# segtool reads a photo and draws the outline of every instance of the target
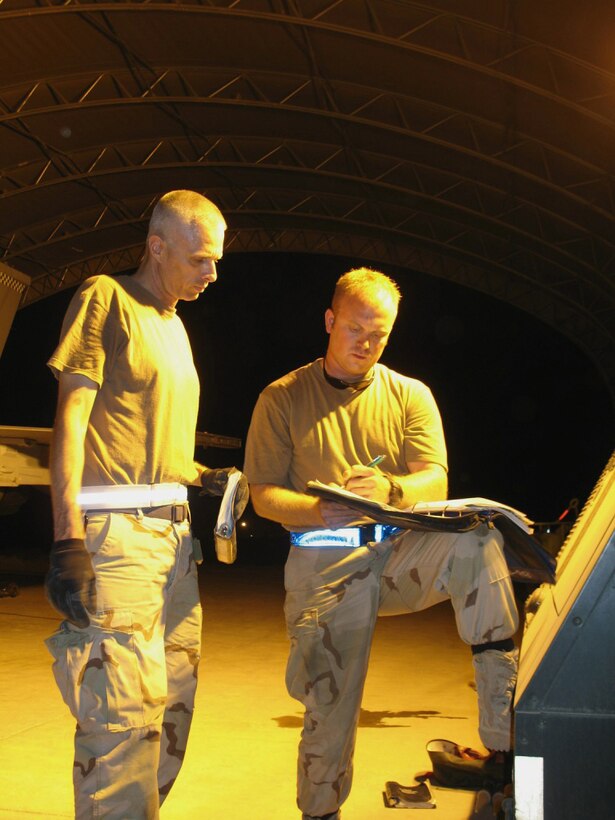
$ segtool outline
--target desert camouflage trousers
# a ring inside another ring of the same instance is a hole
[[[96,577],[97,609],[87,629],[80,629],[65,621],[45,643],[54,657],[53,672],[62,695],[77,723],[73,775],[76,819],[105,817],[111,820],[142,820],[159,817],[159,807],[172,787],[183,761],[193,712],[199,660],[202,618],[192,540],[188,521],[177,524],[136,514],[104,513],[89,517],[86,532],[86,546],[91,554]]]
[[[286,676],[287,691],[306,707],[298,757],[298,806],[306,816],[320,816],[337,810],[350,793],[355,739],[373,632],[377,616],[416,612],[450,598],[454,609],[458,632],[465,644],[474,645],[510,638],[517,630],[518,614],[499,532],[484,525],[471,532],[459,534],[406,532],[380,543],[349,550],[291,548],[285,570],[287,628],[291,644]],[[482,741],[490,748],[510,748],[510,710],[516,674],[516,659],[511,652],[487,651],[483,655],[495,656],[495,672],[488,666],[485,674],[478,675],[480,727]]]

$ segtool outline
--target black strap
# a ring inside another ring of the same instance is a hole
[[[174,523],[180,523],[190,518],[188,503],[179,503],[159,506],[150,508],[132,508],[102,509],[98,510],[92,509],[86,511],[85,517],[91,516],[97,514],[108,514],[112,513],[127,514],[136,514],[140,511],[145,516],[164,520],[168,520]]]
[[[367,377],[355,382],[348,382],[332,376],[326,370],[323,359],[323,374],[326,381],[333,387],[338,390],[349,389],[355,391],[360,391],[366,388],[373,382],[375,375],[375,370],[373,369]]]
[[[487,642],[480,644],[471,646],[472,655],[480,654],[488,650],[496,650],[504,652],[510,652],[516,647],[512,638],[508,638],[502,640]]]

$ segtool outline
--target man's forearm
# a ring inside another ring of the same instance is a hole
[[[444,500],[447,496],[447,475],[443,468],[437,466],[427,469],[422,469],[400,477],[393,476],[393,480],[399,484],[403,494],[402,499],[395,503],[396,507],[403,509],[419,501]]]
[[[84,464],[84,443],[89,419],[98,386],[86,377],[75,374],[64,374],[60,375],[58,403],[54,425],[50,453],[50,475],[54,522],[54,540],[84,537],[83,515],[76,501],[81,488]]]
[[[356,518],[356,513],[352,513],[342,505],[333,503],[325,506],[318,498],[275,485],[264,484],[251,486],[252,502],[255,510],[260,516],[290,527],[301,527],[346,526]],[[392,477],[401,490],[402,496],[394,505],[402,509],[418,501],[439,500],[447,498],[447,478],[445,470],[437,465],[424,466],[420,464],[410,466],[415,471],[406,475]],[[387,487],[385,477],[380,473],[379,480]],[[375,497],[372,493],[360,493],[366,497]]]
[[[250,487],[253,506],[258,515],[288,526],[304,527],[308,526],[321,527],[326,526],[320,510],[319,498],[311,496],[274,485],[262,484],[257,484]]]
[[[54,518],[54,540],[84,537],[83,517],[77,502],[77,496],[81,488],[81,479],[83,472],[83,448],[76,447],[73,438],[72,431],[68,430],[65,421],[58,421],[54,427],[50,455],[50,468],[51,490]]]

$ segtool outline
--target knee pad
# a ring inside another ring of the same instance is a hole
[[[508,638],[503,640],[488,642],[471,646],[472,655],[477,655],[488,650],[498,650],[504,652],[512,652],[515,648],[514,642],[512,638]]]

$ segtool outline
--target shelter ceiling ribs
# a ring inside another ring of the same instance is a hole
[[[425,272],[479,289],[528,311],[576,341],[595,362],[615,396],[615,6],[611,0],[438,0],[203,0],[199,2],[109,2],[4,0],[0,5],[2,40],[0,87],[0,261],[32,278],[21,299],[24,306],[97,273],[122,273],[136,267],[151,207],[162,192],[182,186],[206,192],[221,206],[229,224],[227,251],[290,251],[336,254]]]

